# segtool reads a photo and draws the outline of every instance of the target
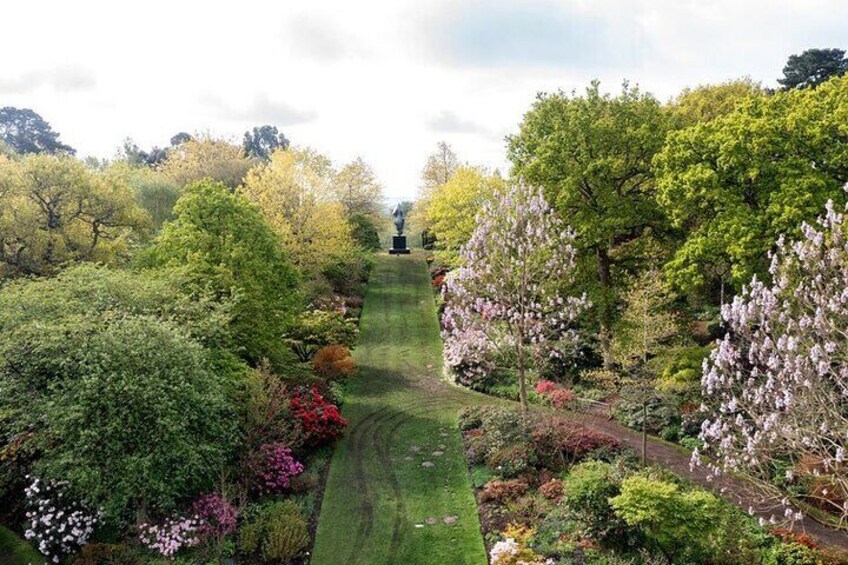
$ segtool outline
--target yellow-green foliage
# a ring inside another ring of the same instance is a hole
[[[267,562],[289,561],[301,554],[308,545],[310,540],[307,521],[298,505],[291,500],[279,501],[263,507],[257,516],[242,527],[240,534],[240,548],[245,554],[260,555],[263,560]]]

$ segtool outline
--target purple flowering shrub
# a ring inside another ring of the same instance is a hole
[[[201,496],[193,505],[192,510],[201,522],[197,532],[201,539],[211,539],[217,543],[221,541],[228,535],[236,530],[239,512],[237,508],[232,504],[220,493],[212,493]]]
[[[25,489],[28,526],[25,532],[25,538],[35,545],[39,552],[53,563],[60,563],[64,557],[74,552],[87,543],[98,521],[98,515],[72,499],[63,492],[64,482],[47,482],[33,477],[30,485]]]
[[[261,446],[259,450],[249,462],[248,465],[256,481],[255,488],[261,492],[273,493],[283,491],[290,488],[292,479],[304,472],[304,466],[293,457],[291,449],[281,443],[269,443]]]
[[[828,203],[826,215],[815,225],[803,225],[801,240],[791,243],[779,239],[770,267],[771,285],[754,278],[721,312],[728,332],[704,363],[702,382],[704,420],[699,438],[716,463],[705,463],[714,477],[725,471],[742,471],[756,478],[776,507],[783,506],[783,517],[771,519],[789,521],[802,518],[785,497],[786,488],[803,484],[804,473],[833,485],[822,493],[808,492],[806,497],[844,521],[848,516],[848,502],[836,494],[848,492],[848,466],[845,459],[848,440],[848,412],[840,409],[848,397],[848,240],[843,214],[835,211],[832,203]],[[701,462],[699,452],[693,453],[693,466]]]

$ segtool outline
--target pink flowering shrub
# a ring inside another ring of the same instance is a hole
[[[249,467],[256,480],[256,487],[259,491],[271,493],[284,491],[291,486],[291,480],[304,471],[304,466],[293,457],[291,449],[280,443],[263,444],[249,463]]]
[[[39,552],[53,563],[60,563],[63,557],[73,553],[87,543],[99,518],[98,514],[87,509],[82,505],[70,499],[62,492],[65,482],[45,482],[33,477],[30,484],[25,490],[28,526],[25,532],[25,538],[35,545]]]
[[[143,524],[139,526],[139,539],[142,544],[166,557],[171,558],[182,549],[197,546],[201,541],[199,535],[203,527],[203,523],[197,515],[189,517],[180,517],[167,520],[162,525],[150,524]]]
[[[848,236],[843,216],[828,202],[826,215],[815,225],[802,226],[803,237],[794,244],[779,239],[770,267],[771,285],[754,279],[721,311],[728,332],[704,363],[702,382],[704,420],[699,437],[717,464],[706,464],[713,476],[727,470],[744,472],[757,479],[770,499],[784,506],[782,515],[771,520],[793,521],[801,518],[773,481],[775,455],[781,457],[785,475],[777,479],[788,487],[799,482],[805,458],[818,462],[820,469],[815,474],[827,479],[834,494],[848,492],[848,412],[842,409],[848,392]],[[813,501],[844,520],[848,518],[848,502],[838,497],[832,500],[825,495]],[[700,464],[700,453],[693,453],[693,465]]]
[[[536,384],[535,390],[538,394],[543,397],[555,408],[561,408],[565,407],[577,399],[576,394],[572,391],[548,380],[543,380]]]
[[[236,530],[238,517],[238,509],[233,505],[220,493],[212,493],[201,496],[193,505],[192,510],[201,522],[197,532],[201,539],[212,539],[218,542],[222,541],[225,537]]]

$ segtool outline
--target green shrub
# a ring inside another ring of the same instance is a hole
[[[309,359],[317,350],[330,345],[341,345],[348,348],[354,347],[358,338],[358,329],[355,321],[347,318],[340,312],[320,310],[315,309],[302,314],[288,332],[289,338],[303,360]]]
[[[608,547],[626,548],[634,545],[638,536],[635,530],[616,515],[608,499],[620,494],[621,471],[612,464],[598,461],[587,461],[572,467],[565,480],[565,494],[562,500],[562,504],[572,518],[577,522],[582,533]]]
[[[719,499],[710,493],[701,489],[684,491],[676,484],[639,476],[632,476],[622,481],[620,494],[608,500],[618,517],[624,520],[628,525],[639,529],[649,541],[673,563],[684,563],[701,562],[712,554],[711,544],[722,523],[722,514],[726,509]]]
[[[485,406],[466,406],[459,411],[458,418],[458,425],[461,431],[466,431],[481,428],[483,421],[483,416],[493,408]]]
[[[359,213],[354,213],[347,219],[351,225],[353,238],[363,250],[374,251],[381,249],[381,243],[378,231],[373,221],[366,215]]]
[[[297,503],[291,500],[286,500],[268,504],[260,508],[256,515],[243,526],[240,532],[240,550],[248,556],[260,556],[266,562],[289,561],[299,556],[308,547],[310,540],[308,528],[308,522]]]

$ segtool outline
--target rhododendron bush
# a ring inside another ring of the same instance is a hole
[[[94,512],[68,497],[64,490],[66,483],[58,482],[46,482],[34,477],[25,491],[28,523],[24,536],[51,562],[58,563],[66,556],[71,554],[87,543],[99,518],[98,513]]]
[[[848,518],[848,466],[845,461],[848,438],[848,414],[843,408],[848,398],[848,245],[844,218],[829,202],[826,215],[815,225],[804,225],[802,239],[793,243],[780,240],[770,266],[771,285],[755,279],[722,312],[728,333],[704,364],[702,383],[706,416],[700,437],[717,463],[709,465],[714,475],[726,470],[747,472],[760,479],[768,492],[785,505],[782,517],[793,520],[800,517],[773,483],[780,482],[789,487],[801,480],[800,474],[808,474],[819,487],[806,493],[818,505],[844,519]],[[700,462],[700,454],[694,453],[693,464]]]
[[[520,183],[496,190],[492,200],[483,206],[477,218],[477,225],[469,241],[460,252],[462,266],[447,278],[444,289],[446,306],[443,319],[446,363],[465,380],[490,372],[496,367],[499,358],[517,366],[520,398],[523,408],[527,407],[526,372],[533,367],[538,368],[547,358],[565,355],[573,346],[577,337],[571,328],[573,320],[588,306],[585,297],[566,296],[562,291],[572,281],[575,267],[575,251],[572,245],[573,235],[550,207],[539,189]]]
[[[315,387],[294,390],[290,403],[290,412],[300,423],[305,437],[305,441],[308,445],[315,446],[332,441],[342,435],[347,425],[347,421],[342,417],[337,406],[326,401]]]
[[[304,466],[293,457],[291,449],[280,443],[263,444],[259,451],[248,464],[256,480],[256,486],[259,491],[272,493],[284,491],[291,486],[291,480],[304,471]]]

